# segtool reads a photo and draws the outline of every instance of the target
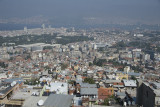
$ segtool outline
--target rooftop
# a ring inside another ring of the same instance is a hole
[[[135,80],[129,80],[123,79],[124,85],[124,86],[129,87],[136,87],[137,85]]]
[[[31,96],[29,97],[28,97],[25,101],[23,106],[21,107],[38,107],[38,105],[37,104],[39,100],[41,100],[46,101],[47,97],[45,96],[40,97],[36,96]]]
[[[71,107],[72,101],[74,97],[74,96],[69,95],[55,94],[50,94],[50,95],[46,100],[44,103],[44,107]]]
[[[57,94],[64,93],[62,94],[67,94],[68,92],[68,84],[63,82],[52,82],[51,81],[50,86],[46,86],[46,89],[51,91],[53,91],[51,92],[56,91]]]
[[[81,87],[88,88],[96,88],[97,86],[98,85],[94,84],[83,83],[82,82]]]
[[[98,95],[98,89],[96,88],[81,88],[80,92],[82,96],[83,95]]]

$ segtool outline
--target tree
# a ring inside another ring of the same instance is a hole
[[[105,105],[109,106],[109,98],[105,98],[104,101],[103,105]]]
[[[32,56],[28,55],[26,56],[26,60],[31,59],[31,57]]]
[[[116,99],[114,95],[113,95],[109,96],[109,97],[104,99],[103,105],[107,105],[107,106],[111,105],[111,101],[117,102],[116,101]],[[110,104],[109,102],[110,100]]]
[[[76,82],[74,80],[70,80],[69,82],[68,80],[68,83],[74,85]]]
[[[95,80],[94,82],[93,78],[85,78],[84,81],[85,83],[94,84],[95,84]]]
[[[133,80],[137,80],[135,76],[132,75],[131,78]]]
[[[89,64],[89,66],[92,66],[93,65],[90,61]]]
[[[45,46],[43,49],[43,50],[48,49],[50,50],[53,49],[52,46]]]
[[[40,83],[39,79],[37,78],[32,78],[32,79],[28,81],[27,79],[24,83],[24,84],[31,85],[35,85]]]
[[[47,70],[49,70],[51,68],[48,66],[43,67]]]
[[[125,41],[121,41],[117,43],[115,47],[120,48],[128,46],[123,42]]]
[[[62,71],[63,70],[67,68],[68,66],[68,64],[62,63],[61,66]]]
[[[122,79],[126,79],[124,76]]]
[[[106,61],[106,59],[99,59],[96,64],[98,66],[103,66],[103,63],[107,62]]]
[[[143,69],[139,66],[131,66],[132,69],[139,72],[143,72]]]
[[[9,67],[7,66],[9,65],[4,63],[6,62],[0,62],[0,66],[3,68]]]
[[[106,59],[99,59],[97,60],[96,56],[93,62],[93,64],[99,66],[103,66],[103,63],[107,62]]]

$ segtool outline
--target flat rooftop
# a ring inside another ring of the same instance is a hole
[[[47,96],[41,96],[43,97],[35,96],[30,96],[30,97],[26,99],[22,107],[39,107],[37,104],[39,100],[43,100],[45,103],[45,100],[49,97]]]
[[[24,91],[26,90],[20,90],[14,94],[14,97],[13,95],[12,100],[16,99],[14,100],[18,99],[19,100],[24,100],[23,105],[22,107],[38,107],[37,103],[38,103],[39,100],[41,100],[45,101],[48,97],[49,96],[41,96],[43,97],[37,96],[33,96],[32,93],[34,92],[38,92],[38,90],[29,89],[27,89],[31,91],[29,92]],[[11,104],[14,103],[18,104],[19,102],[18,103],[15,101],[10,102]]]

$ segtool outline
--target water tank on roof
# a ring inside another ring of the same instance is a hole
[[[33,92],[32,95],[35,96],[36,94],[36,92]]]
[[[36,92],[35,95],[38,96],[39,96],[39,92]]]
[[[39,100],[38,103],[39,106],[41,106],[45,103],[44,102],[43,100]]]
[[[12,87],[16,85],[16,81],[13,81],[11,84]]]

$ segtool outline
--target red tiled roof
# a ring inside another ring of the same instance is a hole
[[[65,79],[69,80],[71,78],[68,76],[66,76]]]
[[[110,88],[104,88],[102,87],[98,89],[98,99],[100,99],[104,100],[104,99],[109,97],[109,96],[113,94],[114,93],[110,91],[114,91]]]
[[[121,82],[114,82],[113,85],[125,85]]]
[[[38,74],[38,71],[34,71],[36,72],[33,72],[33,74]]]

